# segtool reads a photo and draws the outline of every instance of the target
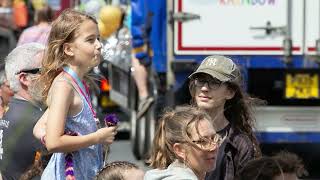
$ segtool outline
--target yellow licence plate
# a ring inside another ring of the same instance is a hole
[[[319,98],[319,79],[318,74],[297,73],[288,73],[287,75],[286,73],[286,78],[285,83],[286,81],[286,86],[285,97],[288,99],[310,99]]]

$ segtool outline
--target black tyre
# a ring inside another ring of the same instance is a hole
[[[144,157],[145,153],[146,135],[146,117],[142,117],[141,119],[137,120],[136,117],[136,111],[133,111],[131,114],[131,140],[133,151],[134,156],[139,160],[140,160]]]
[[[151,106],[146,114],[146,122],[145,135],[145,139],[144,156],[146,156],[150,152],[153,140],[155,133],[156,125],[158,114],[157,106],[158,104],[158,84],[159,84],[157,76],[152,70],[151,72],[152,76],[149,76],[149,94],[153,96],[154,98],[154,102]]]

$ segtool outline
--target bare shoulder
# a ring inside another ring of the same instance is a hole
[[[59,74],[54,80],[50,88],[47,100],[48,105],[50,105],[52,102],[57,100],[60,99],[70,100],[71,96],[72,98],[74,94],[74,90],[70,81],[63,76],[63,74]]]

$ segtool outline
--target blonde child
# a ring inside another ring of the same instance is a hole
[[[99,33],[96,20],[89,15],[70,9],[66,9],[52,24],[52,28],[48,40],[47,52],[43,61],[43,68],[41,72],[40,81],[44,87],[42,93],[48,107],[47,110],[38,123],[46,122],[45,131],[45,144],[48,151],[53,153],[49,162],[42,175],[41,179],[50,180],[75,179],[80,180],[89,179],[93,179],[103,164],[102,149],[102,144],[110,144],[113,142],[117,127],[107,127],[98,129],[94,111],[90,99],[88,89],[84,80],[87,79],[87,73],[94,67],[100,63],[100,55],[101,45],[99,37]]]

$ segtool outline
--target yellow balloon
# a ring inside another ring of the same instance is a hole
[[[113,27],[109,25],[104,24],[101,20],[98,20],[98,26],[100,34],[100,35],[103,39],[107,38],[114,33],[117,28]]]
[[[32,5],[35,10],[39,10],[39,9],[43,8],[46,3],[44,0],[32,0]]]
[[[100,11],[99,16],[100,21],[103,23],[108,30],[104,30],[112,33],[109,34],[111,34],[117,30],[120,26],[121,21],[122,17],[122,12],[119,7],[115,6],[107,5],[105,6],[103,6]]]

